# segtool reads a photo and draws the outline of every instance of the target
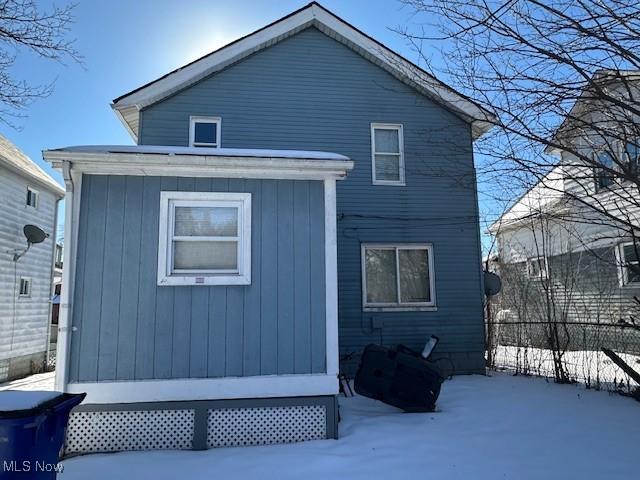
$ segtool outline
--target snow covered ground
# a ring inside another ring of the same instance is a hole
[[[473,376],[457,377],[443,385],[438,412],[427,414],[406,414],[378,402],[360,397],[340,399],[341,408],[340,439],[272,446],[214,449],[202,452],[186,451],[133,452],[82,456],[65,460],[60,480],[110,480],[117,478],[166,480],[180,478],[209,479],[368,479],[541,479],[637,479],[637,455],[640,442],[640,403],[628,398],[589,390],[577,386],[557,385],[541,379],[495,374],[491,377]]]
[[[563,356],[563,363],[569,375],[577,381],[593,387],[615,390],[615,386],[628,390],[635,388],[637,384],[617,366],[601,351],[581,350],[583,351],[566,351]],[[495,355],[495,364],[498,368],[513,372],[545,376],[550,378],[554,377],[553,359],[551,350],[536,348],[497,345]],[[625,362],[636,370],[640,371],[640,356],[622,353],[617,353]]]

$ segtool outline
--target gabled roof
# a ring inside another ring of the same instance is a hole
[[[315,27],[330,37],[352,49],[375,64],[386,70],[400,80],[457,114],[472,125],[474,138],[477,138],[489,130],[496,120],[493,115],[465,96],[446,85],[427,72],[335,15],[316,2],[312,2],[304,7],[256,31],[132,91],[113,100],[112,107],[123,122],[132,136],[137,140],[140,110],[156,103],[214,73],[220,71],[252,54],[269,47],[309,27]]]
[[[585,86],[560,125],[553,134],[552,139],[553,142],[560,142],[563,136],[566,136],[568,131],[570,132],[574,119],[579,118],[588,113],[600,110],[607,107],[607,101],[601,100],[598,92],[594,93],[594,88],[592,84],[597,84],[603,89],[608,89],[622,85],[628,85],[632,82],[636,85],[640,84],[640,70],[622,70],[600,69],[595,72],[591,78],[591,82]],[[562,150],[550,145],[545,148],[544,152],[548,154],[560,155]],[[627,93],[626,87],[622,92]]]
[[[53,192],[61,197],[65,195],[65,189],[46,173],[34,162],[5,137],[0,134],[0,164],[5,166],[16,173],[24,177]]]
[[[561,165],[556,165],[542,178],[520,196],[487,230],[492,234],[497,234],[502,230],[510,228],[512,226],[517,225],[522,221],[536,216],[549,211],[554,207],[563,199],[564,185],[563,169]]]

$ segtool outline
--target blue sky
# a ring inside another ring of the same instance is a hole
[[[110,100],[263,26],[305,5],[308,1],[182,0],[112,0],[106,1],[80,0],[75,12],[76,19],[71,36],[76,39],[75,46],[85,59],[84,67],[68,62],[64,65],[33,58],[28,55],[20,56],[14,74],[32,83],[47,83],[56,80],[54,94],[32,104],[26,112],[28,117],[17,121],[20,131],[1,125],[0,131],[60,182],[61,176],[42,161],[41,150],[48,148],[84,144],[133,144],[132,140],[110,107]],[[395,0],[343,1],[325,0],[323,5],[395,50],[417,60],[417,55],[411,52],[402,39],[387,28],[406,23],[410,12]]]
[[[87,144],[134,144],[132,140],[110,107],[110,100],[263,26],[307,4],[305,0],[254,1],[240,0],[115,0],[104,1],[80,0],[75,10],[76,20],[70,36],[76,39],[75,47],[84,58],[84,67],[69,61],[64,65],[24,55],[19,56],[14,74],[33,84],[45,84],[56,80],[53,94],[32,104],[26,112],[27,117],[17,122],[21,129],[17,130],[0,124],[0,131],[60,182],[62,177],[42,160],[41,151],[48,148]],[[365,32],[411,60],[418,62],[419,57],[401,36],[389,29],[412,22],[411,11],[395,0],[322,0],[324,6]],[[425,45],[438,61],[437,45]],[[51,0],[40,0],[43,6],[51,5]]]

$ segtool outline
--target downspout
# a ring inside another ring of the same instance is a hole
[[[475,165],[475,158],[473,137],[471,137],[470,142],[472,164],[475,213],[477,229],[476,241],[480,263],[479,268],[480,292],[480,315],[482,320],[483,358],[486,353],[487,341],[487,330],[485,322],[485,304],[486,298],[484,292],[484,266],[482,260],[483,256],[480,226],[480,214],[479,203],[478,186],[477,171]],[[484,373],[486,374],[486,369]]]
[[[72,291],[71,278],[71,272],[75,267],[73,237],[74,185],[71,171],[73,166],[67,161],[62,161],[62,172],[66,189],[65,201],[64,254],[61,296],[59,312],[58,334],[57,345],[55,379],[55,390],[65,392],[68,384],[68,362],[71,328],[71,312],[72,308],[70,296]]]
[[[58,226],[58,211],[62,198],[57,198],[55,204],[53,238],[53,242],[51,262],[50,288],[49,303],[48,325],[47,326],[46,344],[45,371],[49,361],[50,353],[52,322],[53,305],[52,300],[55,293],[54,276],[55,278],[55,258],[57,242]]]

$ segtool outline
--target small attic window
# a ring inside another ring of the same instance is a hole
[[[198,117],[192,116],[190,119],[189,142],[189,146],[194,147],[220,148],[221,121],[221,117]]]
[[[38,204],[38,191],[31,188],[32,187],[27,187],[26,201],[26,205],[35,208],[37,208]]]

